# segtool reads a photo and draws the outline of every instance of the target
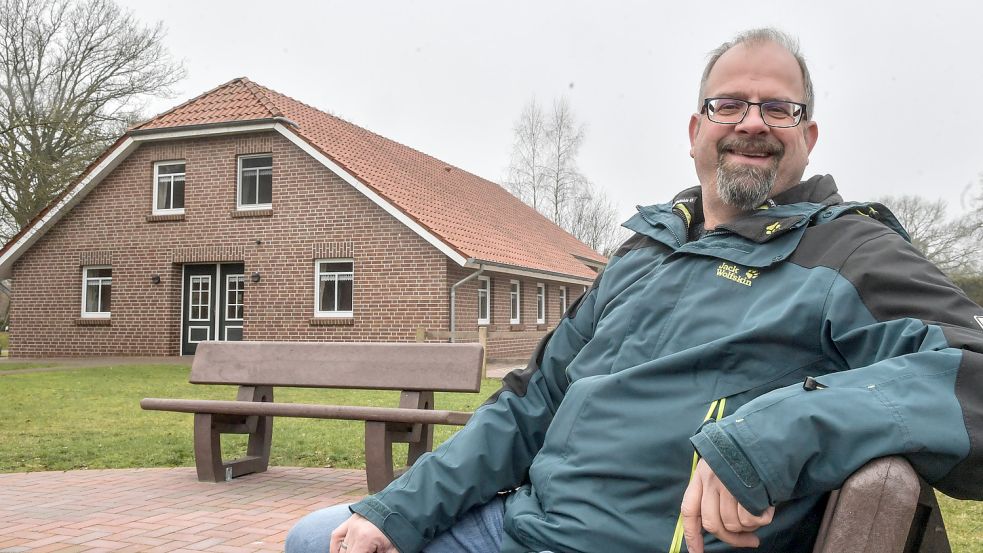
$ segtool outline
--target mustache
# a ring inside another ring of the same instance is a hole
[[[750,139],[743,137],[732,137],[718,142],[717,147],[718,156],[722,156],[729,151],[738,151],[747,153],[772,155],[778,157],[784,156],[784,146],[779,142],[774,143],[764,139]]]

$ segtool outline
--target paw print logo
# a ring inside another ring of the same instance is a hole
[[[782,228],[781,222],[776,222],[766,227],[766,235],[771,235],[773,234]]]
[[[754,269],[749,269],[746,273],[745,277],[751,280],[752,280],[758,277],[759,275],[759,271]]]

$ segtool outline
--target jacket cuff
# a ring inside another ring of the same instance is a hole
[[[710,423],[703,426],[698,434],[690,438],[691,442],[719,479],[745,509],[757,516],[771,505],[766,488],[750,461],[737,443],[716,423]]]
[[[364,517],[381,530],[401,553],[414,553],[420,551],[426,543],[424,536],[413,527],[407,519],[398,513],[394,512],[387,506],[373,496],[370,496],[350,506],[351,511]]]

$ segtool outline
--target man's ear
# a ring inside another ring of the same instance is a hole
[[[695,158],[694,145],[695,147],[695,140],[700,128],[702,122],[702,118],[700,114],[694,113],[691,117],[689,123],[689,137],[691,146],[689,154],[690,153],[691,158]]]
[[[806,127],[803,131],[808,153],[811,153],[818,140],[819,132],[817,123],[811,120],[806,122]]]

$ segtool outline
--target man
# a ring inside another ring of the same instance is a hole
[[[745,33],[714,51],[704,73],[698,109],[688,127],[699,187],[682,192],[669,204],[645,207],[625,225],[637,234],[617,251],[606,270],[539,347],[527,369],[506,376],[501,390],[479,409],[466,427],[383,491],[351,506],[354,516],[343,522],[349,509],[317,512],[298,524],[288,539],[288,551],[375,552],[529,552],[729,551],[742,546],[777,552],[810,552],[827,492],[872,458],[902,453],[929,482],[954,497],[983,498],[983,312],[908,244],[905,233],[884,206],[842,202],[829,175],[799,183],[818,136],[811,79],[794,42],[783,34],[766,28]]]

